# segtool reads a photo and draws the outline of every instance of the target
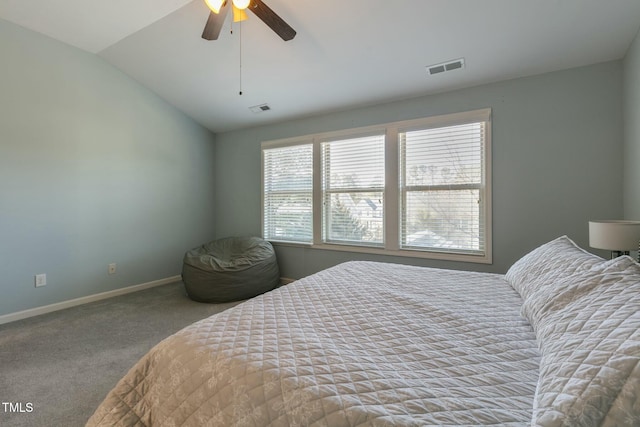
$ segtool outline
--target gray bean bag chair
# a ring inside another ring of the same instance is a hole
[[[273,289],[279,284],[279,271],[275,254],[272,246],[269,242],[257,237],[232,237],[213,241],[191,250],[185,254],[183,262],[182,277],[188,296],[195,301],[217,303],[241,300],[250,298]]]

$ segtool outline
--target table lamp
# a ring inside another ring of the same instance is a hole
[[[640,221],[620,220],[604,220],[602,221],[589,221],[589,245],[594,248],[601,249],[610,250],[612,259],[622,255],[628,255],[630,250],[634,250],[639,249],[640,243]],[[640,260],[640,249],[639,251],[639,262]]]

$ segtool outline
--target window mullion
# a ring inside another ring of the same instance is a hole
[[[457,184],[435,185],[421,185],[405,186],[405,191],[446,191],[469,190],[481,190],[483,186],[481,183],[470,183],[468,184]]]
[[[375,187],[366,187],[348,188],[348,187],[336,189],[325,189],[325,194],[351,193],[363,193],[380,192],[384,192],[386,188],[377,186]]]
[[[324,204],[322,188],[324,183],[324,179],[322,167],[322,153],[320,141],[314,139],[313,144],[313,208],[312,212],[313,236],[313,245],[321,244],[323,232],[322,228],[323,208]]]
[[[385,138],[385,180],[384,203],[385,207],[384,228],[384,244],[386,249],[396,251],[400,249],[400,217],[399,194],[399,176],[400,178],[399,168],[398,129],[395,127],[390,127],[386,129]]]

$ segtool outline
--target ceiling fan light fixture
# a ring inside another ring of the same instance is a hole
[[[233,5],[238,9],[242,10],[246,9],[249,5],[251,0],[233,0]]]
[[[219,14],[220,10],[224,4],[226,0],[204,0],[206,4],[214,13]]]
[[[296,31],[261,0],[231,0],[231,5],[229,0],[205,0],[206,4],[212,6],[201,37],[205,40],[217,40],[224,23],[225,18],[228,13],[229,9],[235,9],[242,8],[249,9],[255,15],[284,41],[292,40],[296,35]],[[215,12],[219,9],[219,13]]]
[[[243,10],[233,7],[233,21],[236,22],[241,22],[247,19],[248,18],[247,13]]]

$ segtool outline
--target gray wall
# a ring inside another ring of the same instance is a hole
[[[0,20],[0,213],[0,315],[169,277],[180,273],[182,256],[186,249],[214,237],[214,174],[215,136],[98,57]],[[48,285],[40,288],[33,287],[36,273],[47,273]],[[117,275],[107,275],[107,264],[117,262]]]
[[[635,220],[640,220],[640,33],[637,34],[624,60],[624,214],[626,219]]]
[[[179,274],[183,251],[214,237],[260,234],[260,141],[268,140],[488,107],[493,108],[494,264],[490,266],[317,250],[278,245],[277,249],[283,276],[298,278],[348,259],[367,259],[433,266],[503,272],[526,250],[564,233],[587,248],[587,220],[623,217],[640,218],[640,180],[636,166],[640,161],[640,61],[640,43],[638,37],[624,60],[391,103],[221,134],[215,136],[97,57],[0,20],[0,248],[0,315],[142,283]],[[46,272],[49,285],[35,289],[33,275]],[[107,263],[117,262],[118,274],[107,275]],[[626,164],[624,179],[622,168],[623,149]],[[623,126],[623,81],[625,90]]]
[[[216,202],[217,206],[216,231],[219,237],[260,233],[260,141],[268,140],[488,107],[493,108],[493,214],[494,264],[490,266],[395,257],[387,257],[282,246],[276,247],[283,276],[298,278],[348,259],[367,259],[482,271],[505,272],[514,261],[535,246],[565,233],[584,247],[588,247],[588,219],[622,217],[622,151],[623,147],[622,98],[622,62],[616,61],[601,64],[391,103],[217,135],[216,156]]]

